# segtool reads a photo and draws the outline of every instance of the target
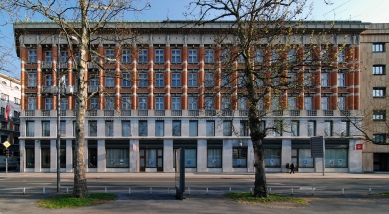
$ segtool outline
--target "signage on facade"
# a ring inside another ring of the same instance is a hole
[[[363,150],[363,144],[356,144],[355,146],[355,150]]]

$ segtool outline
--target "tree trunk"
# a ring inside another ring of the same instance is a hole
[[[264,160],[264,156],[263,143],[262,145],[263,140],[259,140],[255,142],[253,142],[254,152],[254,163],[255,171],[254,192],[254,196],[257,197],[268,197],[268,192],[266,180],[265,167]]]

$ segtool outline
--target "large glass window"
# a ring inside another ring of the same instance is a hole
[[[36,63],[37,61],[37,51],[34,49],[29,49],[28,52],[28,62],[32,63]]]
[[[131,75],[127,73],[122,73],[122,87],[131,87]]]
[[[35,149],[33,148],[27,148],[25,149],[26,153],[26,168],[35,168]]]
[[[105,110],[114,110],[114,97],[105,97]]]
[[[181,121],[175,120],[172,125],[173,125],[172,130],[172,136],[181,136]]]
[[[42,121],[42,136],[46,136],[49,137],[50,135],[50,121]]]
[[[283,122],[280,120],[275,120],[274,123],[274,136],[282,136],[283,132]]]
[[[191,63],[196,63],[197,61],[197,50],[195,49],[190,49],[189,51],[188,58],[188,62]]]
[[[155,136],[164,136],[164,121],[156,121],[155,124]]]
[[[328,168],[347,168],[348,156],[347,157],[348,149],[326,149],[325,152],[325,167]]]
[[[26,121],[26,136],[31,137],[35,136],[34,135],[34,121]]]
[[[28,97],[28,110],[36,110],[36,97]]]
[[[214,102],[213,97],[205,97],[205,110],[214,110]]]
[[[52,62],[52,51],[45,51],[45,62]]]
[[[291,135],[294,136],[299,136],[299,121],[291,121]]]
[[[340,97],[339,95],[338,100],[338,106],[339,110],[345,110],[346,108],[346,97]]]
[[[191,110],[197,110],[197,97],[189,97],[188,100],[188,109]]]
[[[300,149],[298,150],[299,154],[298,159],[299,157],[298,166],[300,168],[312,168],[314,167],[313,158],[311,156],[311,150],[309,149]]]
[[[305,110],[312,110],[312,97],[304,97],[304,104]]]
[[[52,110],[53,108],[53,99],[51,98],[45,98],[45,109],[48,110]]]
[[[164,110],[164,97],[155,97],[155,110]]]
[[[333,136],[333,121],[325,121],[324,124],[324,135],[327,136]]]
[[[215,136],[215,121],[206,121],[206,136]]]
[[[139,124],[139,136],[147,136],[148,134],[148,128],[147,121],[139,121],[138,126]]]
[[[230,97],[222,97],[222,110],[231,110],[231,103],[230,105],[231,100]]]
[[[114,51],[113,49],[107,49],[105,50],[106,54],[106,60],[104,61],[109,62],[113,62],[115,60]]]
[[[341,121],[341,135],[342,137],[346,137],[350,136],[350,125],[349,121]]]
[[[28,73],[28,87],[36,87],[37,85],[37,74],[35,73]]]
[[[264,149],[265,158],[264,159],[265,163],[265,167],[270,168],[277,168],[281,167],[281,149],[275,148],[273,149]]]
[[[89,121],[89,136],[97,136],[97,121]]]
[[[97,168],[97,148],[88,148],[88,167],[91,168]]]
[[[112,128],[114,128],[113,125],[113,121],[105,121],[105,136],[113,136],[114,129]]]
[[[198,121],[189,121],[189,136],[198,136]]]
[[[247,148],[233,148],[233,168],[246,168],[247,166]]]
[[[125,136],[131,136],[131,122],[129,121],[122,121],[122,134],[123,138]]]
[[[179,97],[173,97],[171,98],[172,100],[172,110],[180,110],[181,108],[181,98]]]
[[[50,149],[48,148],[42,148],[41,151],[41,167],[44,168],[50,168]]]
[[[185,151],[185,168],[196,168],[197,166],[197,150],[195,149],[190,149],[186,148]]]
[[[223,136],[232,136],[232,121],[223,121]]]
[[[207,158],[207,167],[210,168],[221,168],[222,166],[222,149],[208,149],[207,153],[208,157]]]
[[[130,63],[131,61],[131,53],[130,49],[123,49],[122,52],[122,63]]]
[[[106,149],[106,167],[109,168],[128,168],[129,166],[129,151],[130,150],[121,148],[122,149]]]
[[[99,99],[95,97],[94,98],[90,98],[90,109],[94,110],[98,109],[98,107]]]
[[[345,50],[344,49],[340,49],[339,51],[338,49],[338,62],[345,62]]]
[[[155,63],[164,63],[164,50],[162,49],[156,49],[155,52]]]
[[[69,62],[68,61],[68,57],[69,59],[68,54],[68,52],[66,51],[61,51],[60,54],[60,60],[59,61],[63,63]]]
[[[172,57],[171,55],[172,59],[172,63],[180,63],[181,61],[181,50],[179,49],[172,49]]]
[[[205,63],[213,63],[214,61],[214,53],[212,49],[206,49],[205,52]]]
[[[60,136],[62,137],[66,137],[66,121],[60,121]]]
[[[114,74],[106,74],[106,83],[105,81],[106,87],[114,87]]]

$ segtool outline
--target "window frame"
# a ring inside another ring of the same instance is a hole
[[[181,63],[181,49],[172,49],[171,52],[171,63]]]
[[[189,49],[188,52],[188,63],[196,63],[198,62],[197,55],[197,49]]]
[[[42,121],[42,137],[50,137],[50,121]]]
[[[138,53],[138,63],[148,63],[148,50],[146,49],[140,49]]]
[[[373,65],[373,67],[372,74],[375,75],[385,75],[386,73],[386,66],[384,65]]]
[[[384,87],[373,87],[373,98],[382,98],[386,96],[386,88]]]
[[[373,54],[375,52],[385,52],[385,43],[373,43],[372,46],[372,50]]]
[[[175,72],[171,74],[171,79],[172,87],[181,87],[181,73],[177,72]]]
[[[155,75],[155,87],[164,87],[164,74],[160,72],[156,72]]]
[[[163,63],[165,62],[164,55],[164,49],[155,49],[155,63]]]

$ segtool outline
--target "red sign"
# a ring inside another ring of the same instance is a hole
[[[358,150],[363,150],[363,144],[356,144],[355,149]]]

